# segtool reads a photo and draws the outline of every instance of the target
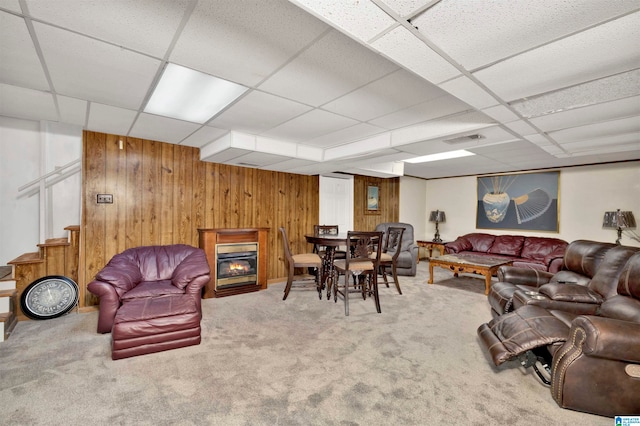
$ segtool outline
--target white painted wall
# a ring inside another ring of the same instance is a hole
[[[410,177],[400,177],[400,198],[399,221],[412,224],[414,228],[414,234],[415,240],[429,240],[433,238],[433,234],[427,226],[428,214],[426,212],[427,191],[426,180]]]
[[[559,233],[476,229],[477,180],[475,176],[469,177],[438,179],[423,181],[426,189],[426,208],[424,208],[424,218],[415,218],[413,223],[423,222],[427,224],[427,239],[431,239],[435,230],[434,224],[428,223],[428,211],[439,209],[445,211],[447,221],[439,225],[442,240],[449,241],[461,235],[471,232],[485,232],[496,234],[540,235],[560,238],[570,242],[579,239],[614,242],[616,238],[616,231],[602,228],[603,212],[619,209],[632,211],[640,226],[640,161],[565,168],[560,169]],[[413,206],[413,198],[403,198],[404,178],[401,182],[401,215]],[[625,235],[622,239],[622,244],[640,247],[640,243],[631,239]],[[419,185],[411,182],[411,191],[416,191]]]
[[[81,127],[16,119],[0,116],[0,242],[0,265],[4,265],[22,254],[39,250],[37,244],[41,243],[40,233],[39,198],[37,194],[29,197],[19,195],[18,188],[48,172],[73,160],[81,157],[82,143],[82,131]],[[68,235],[63,227],[80,224],[81,177],[79,173],[64,182],[57,184],[50,192],[52,205],[46,221],[52,225],[51,234],[46,238],[64,237]]]

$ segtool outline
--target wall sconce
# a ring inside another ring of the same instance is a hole
[[[434,237],[432,241],[435,242],[441,243],[443,241],[440,237],[438,226],[438,224],[442,222],[446,222],[446,217],[445,212],[437,210],[435,211],[431,211],[429,219],[430,222],[435,222],[436,227],[436,231]]]
[[[603,220],[603,228],[617,229],[617,237],[616,244],[621,245],[620,239],[621,241],[622,233],[623,229],[635,228],[636,224],[634,216],[631,211],[621,211],[619,208],[617,211],[613,211],[605,212]]]

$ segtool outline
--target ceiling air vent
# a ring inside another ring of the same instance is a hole
[[[448,144],[456,144],[468,142],[477,141],[485,138],[486,137],[480,134],[473,134],[471,135],[463,136],[450,139],[446,139],[442,141]]]

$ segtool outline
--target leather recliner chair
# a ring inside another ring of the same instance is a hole
[[[386,238],[387,231],[389,227],[400,227],[405,228],[403,235],[399,254],[397,260],[397,274],[405,276],[416,276],[418,253],[418,248],[414,238],[414,229],[412,225],[408,223],[389,222],[387,223],[381,223],[376,226],[375,231],[384,232],[383,239]]]
[[[530,304],[525,304],[480,326],[478,330],[479,337],[496,365],[517,357],[525,366],[526,353],[545,348],[552,358],[550,372],[552,398],[562,407],[606,416],[640,414],[640,335],[640,253],[637,248],[615,246],[606,251],[593,275],[602,285],[604,276],[608,275],[616,285],[602,303],[598,303],[594,315],[581,315],[575,312]],[[588,258],[599,257],[598,250],[582,250]],[[556,307],[565,308],[569,302],[565,301]]]

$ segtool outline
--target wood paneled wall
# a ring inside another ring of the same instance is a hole
[[[369,177],[357,175],[354,178],[354,228],[358,230],[374,230],[377,224],[385,222],[396,222],[399,220],[400,188],[400,182],[399,178],[392,178],[386,179]],[[367,184],[377,185],[379,188],[379,194],[380,214],[364,214],[367,204]]]
[[[198,246],[198,228],[221,228],[266,227],[270,229],[268,240],[269,252],[268,279],[287,276],[284,268],[282,243],[278,228],[283,225],[287,230],[294,253],[310,250],[303,236],[313,231],[313,225],[318,223],[319,199],[319,177],[260,170],[199,161],[199,150],[195,148],[121,136],[85,131],[83,137],[83,205],[79,283],[82,290],[81,306],[96,305],[97,299],[85,290],[87,285],[112,256],[128,248],[145,245],[181,243]],[[97,194],[113,194],[113,204],[96,204]],[[122,139],[123,149],[118,148]]]

